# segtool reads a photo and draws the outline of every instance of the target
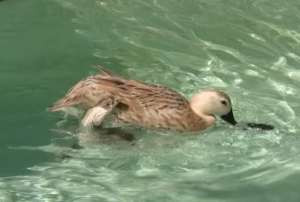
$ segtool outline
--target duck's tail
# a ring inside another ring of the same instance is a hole
[[[85,101],[84,97],[80,96],[74,96],[67,94],[67,95],[56,102],[52,105],[48,107],[47,106],[47,111],[58,111],[63,109],[64,108],[72,106],[77,105],[84,102]]]
[[[99,71],[100,71],[103,76],[114,77],[116,76],[114,75],[108,71],[103,68],[104,67],[98,66],[93,67],[95,68]]]
[[[101,88],[97,88],[94,86],[98,86],[97,81],[102,78],[95,78],[95,76],[89,76],[79,82],[71,88],[65,96],[56,102],[52,105],[48,107],[47,106],[47,111],[55,111],[64,110],[64,108],[69,107],[83,103],[90,104],[92,104],[90,102],[94,103],[99,103],[101,99],[105,99],[105,95],[107,95],[102,91],[101,93]],[[96,68],[101,72],[101,76],[103,76],[103,80],[105,78],[112,78],[115,76],[98,65]]]
[[[77,105],[86,101],[86,99],[85,95],[88,91],[88,85],[91,85],[90,79],[88,79],[89,77],[86,78],[80,81],[70,89],[66,95],[53,104],[47,108],[47,111],[55,111],[64,110],[62,109],[68,107],[72,106]]]

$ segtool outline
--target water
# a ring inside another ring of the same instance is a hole
[[[0,201],[180,201],[299,201],[298,188],[300,184],[299,98],[300,60],[300,3],[292,0],[285,1],[277,0],[271,2],[262,0],[230,1],[213,0],[207,1],[154,0],[102,1],[72,0],[33,1],[12,0],[0,2],[0,38],[1,118],[0,151]],[[266,132],[251,130],[245,131],[229,127],[220,121],[211,130],[185,135],[130,129],[137,139],[136,146],[124,141],[98,139],[97,135],[81,133],[75,119],[60,120],[63,115],[46,113],[45,108],[63,95],[74,84],[82,78],[97,71],[93,69],[93,65],[101,65],[119,75],[168,86],[188,97],[200,89],[217,88],[226,92],[231,96],[236,120],[267,123],[275,125],[277,130]],[[77,138],[83,149],[75,149],[71,147]]]

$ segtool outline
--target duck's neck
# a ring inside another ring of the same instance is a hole
[[[206,127],[213,125],[215,123],[216,119],[214,115],[209,115],[202,112],[203,111],[198,109],[200,109],[199,106],[196,106],[196,107],[192,105],[190,106],[193,112],[199,117],[204,120],[206,125],[208,126]]]
[[[215,123],[216,119],[214,115],[199,114],[195,113],[198,114],[196,115],[202,118],[204,121],[205,119],[205,122],[207,126],[207,127],[213,125]]]

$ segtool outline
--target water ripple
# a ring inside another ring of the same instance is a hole
[[[49,153],[57,157],[57,161],[49,162],[28,168],[32,173],[26,176],[16,176],[0,178],[0,201],[198,201],[202,199],[208,201],[294,201],[300,198],[297,190],[300,164],[299,138],[300,124],[299,115],[300,75],[298,68],[300,61],[300,32],[297,24],[300,18],[299,3],[291,0],[270,2],[265,0],[229,1],[214,0],[208,1],[185,0],[187,1],[164,0],[143,1],[143,0],[113,1],[52,0],[75,15],[69,20],[75,28],[74,33],[83,38],[90,44],[92,54],[96,58],[92,63],[99,63],[117,74],[153,83],[158,83],[171,87],[187,97],[202,89],[209,88],[218,88],[229,94],[236,119],[241,122],[262,122],[275,125],[276,130],[267,132],[237,129],[219,121],[212,129],[198,133],[186,135],[177,135],[169,133],[155,133],[151,131],[131,131],[136,134],[137,142],[135,146],[119,141],[102,139],[96,134],[79,133],[77,128],[69,128],[63,124],[59,127],[71,137],[56,138],[51,144],[37,147],[13,147],[9,149]],[[69,141],[73,137],[78,139],[82,149],[74,149],[60,145],[65,141]]]

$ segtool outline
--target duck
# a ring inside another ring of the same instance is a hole
[[[113,127],[117,126],[134,125],[144,128],[155,129],[160,129],[183,132],[201,131],[215,124],[217,116],[232,126],[236,126],[237,122],[234,117],[230,97],[225,93],[216,89],[208,89],[202,90],[196,93],[188,100],[183,96],[174,90],[162,85],[147,83],[133,79],[125,78],[115,75],[101,67],[96,67],[100,72],[100,74],[89,76],[83,79],[70,88],[65,96],[46,109],[49,111],[68,111],[68,109],[82,109],[85,113],[81,118],[81,122],[84,127],[93,126],[100,126],[103,121],[109,117],[109,124]],[[273,129],[272,125],[250,123],[248,127],[259,128],[269,130]]]

